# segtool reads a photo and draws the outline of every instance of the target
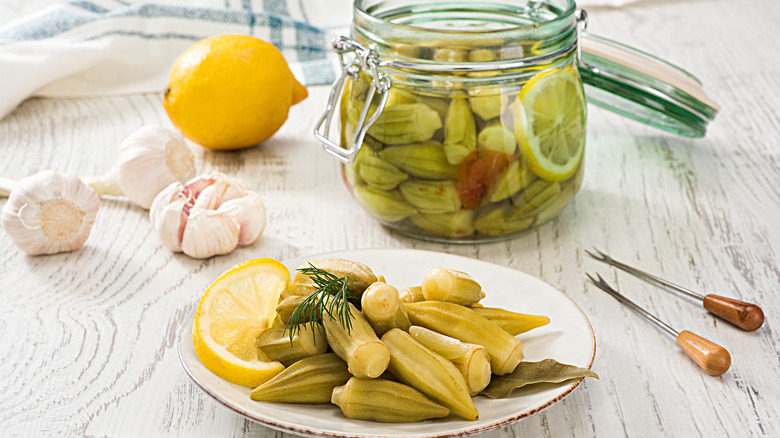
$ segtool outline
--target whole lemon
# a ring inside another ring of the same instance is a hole
[[[207,148],[225,150],[246,148],[262,142],[271,137],[286,121],[290,107],[306,98],[308,94],[306,88],[296,80],[283,56],[274,45],[249,35],[224,34],[202,39],[182,53],[176,60],[171,69],[163,102],[164,108],[173,123],[185,137]]]

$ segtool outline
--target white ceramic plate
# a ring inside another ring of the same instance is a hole
[[[546,315],[552,320],[548,325],[520,335],[524,348],[525,360],[534,361],[551,358],[563,363],[590,368],[595,355],[595,338],[589,321],[579,307],[561,291],[541,280],[520,271],[474,259],[444,253],[404,249],[369,249],[342,251],[299,258],[284,262],[291,272],[308,260],[337,257],[366,263],[378,275],[384,275],[387,282],[399,288],[418,285],[429,270],[435,267],[445,267],[469,273],[480,283],[487,295],[483,302],[486,307],[501,307],[522,313]],[[536,384],[514,391],[509,398],[492,400],[482,396],[473,398],[481,417],[476,421],[466,421],[454,415],[442,419],[406,424],[392,424],[346,419],[335,405],[302,405],[256,402],[249,398],[250,389],[232,384],[214,375],[201,364],[195,352],[191,337],[192,323],[191,317],[179,336],[179,356],[186,373],[202,389],[221,404],[246,417],[278,430],[306,436],[347,437],[405,436],[414,437],[445,437],[480,432],[514,422],[540,411],[561,399],[579,385],[582,379],[556,384]]]

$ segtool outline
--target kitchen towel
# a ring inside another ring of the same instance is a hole
[[[329,45],[334,35],[347,31],[341,23],[349,23],[351,19],[351,2],[344,1],[330,2],[319,0],[203,0],[160,3],[134,3],[118,0],[63,1],[38,13],[0,27],[0,119],[29,96],[88,96],[125,94],[164,91],[169,68],[178,55],[199,39],[216,34],[231,33],[249,34],[270,42],[282,51],[296,77],[306,85],[329,84],[335,79],[338,65]],[[314,27],[313,21],[323,25]]]

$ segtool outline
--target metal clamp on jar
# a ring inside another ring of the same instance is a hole
[[[570,202],[582,183],[586,128],[586,102],[583,81],[587,84],[589,101],[622,114],[683,135],[701,136],[718,107],[705,96],[697,80],[686,72],[643,53],[585,33],[588,15],[569,0],[511,2],[356,0],[351,38],[338,37],[332,45],[341,58],[342,73],[333,85],[326,110],[314,131],[327,152],[340,160],[347,185],[360,205],[387,227],[407,235],[434,240],[468,242],[504,239],[552,219]],[[329,138],[338,113],[338,142]]]

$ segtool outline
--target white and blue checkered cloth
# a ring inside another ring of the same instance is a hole
[[[351,18],[351,0],[168,0],[164,3],[115,0],[73,0],[59,3],[34,15],[0,26],[0,119],[26,98],[32,96],[87,96],[158,92],[164,89],[171,64],[182,51],[204,37],[227,33],[249,34],[270,42],[282,51],[296,77],[306,85],[328,84],[335,79],[337,65],[330,48],[332,36],[345,33]]]

